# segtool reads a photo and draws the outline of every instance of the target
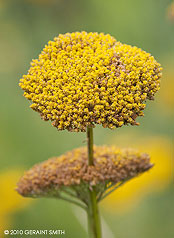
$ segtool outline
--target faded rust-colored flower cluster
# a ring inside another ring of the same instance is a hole
[[[136,47],[120,43],[108,34],[99,33],[74,32],[76,33],[68,33],[54,38],[54,41],[49,41],[37,59],[32,61],[28,74],[23,76],[20,82],[20,87],[25,91],[24,96],[33,102],[31,108],[40,113],[41,117],[45,120],[51,120],[53,125],[59,130],[80,131],[86,131],[87,126],[94,127],[96,123],[112,129],[128,124],[134,125],[138,124],[135,120],[137,116],[142,116],[146,99],[153,99],[154,94],[159,90],[161,71],[161,67],[151,55]]]
[[[83,188],[84,184],[91,186],[98,186],[104,185],[106,190],[108,184],[116,184],[134,177],[148,170],[153,166],[150,162],[150,159],[148,155],[131,149],[119,149],[113,146],[94,146],[94,165],[90,166],[88,164],[87,148],[81,148],[75,149],[59,157],[52,158],[40,164],[36,165],[24,174],[24,175],[20,180],[18,184],[17,190],[22,196],[40,197],[49,195],[54,197],[58,196],[64,186],[68,187],[81,186],[79,194],[83,192]]]

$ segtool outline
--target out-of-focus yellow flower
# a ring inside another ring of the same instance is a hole
[[[0,0],[0,10],[4,8],[5,4],[5,1],[4,0]]]
[[[140,200],[144,198],[148,194],[163,191],[171,181],[172,177],[172,144],[169,139],[161,137],[148,137],[142,138],[134,135],[130,135],[126,137],[119,138],[119,142],[115,143],[125,145],[129,144],[129,146],[137,148],[150,154],[152,163],[156,164],[150,171],[144,174],[137,178],[135,178],[117,190],[103,202],[104,207],[108,208],[112,212],[124,212],[129,211],[129,209],[137,205]],[[132,142],[130,142],[130,137],[131,139]]]
[[[167,18],[172,22],[174,22],[174,1],[172,1],[169,5],[167,9]]]
[[[11,222],[10,216],[11,214],[19,209],[20,209],[27,205],[30,201],[31,200],[26,200],[17,194],[16,190],[15,192],[16,183],[21,175],[21,172],[18,170],[7,170],[9,171],[4,171],[0,173],[0,205],[1,203],[0,210],[0,237],[3,237],[3,232],[5,229],[9,229]]]
[[[160,101],[160,103],[158,103],[158,106],[162,107],[166,110],[172,112],[174,111],[174,92],[174,70],[173,72],[169,72],[165,75],[164,76],[164,80],[163,80],[161,88],[158,96]]]

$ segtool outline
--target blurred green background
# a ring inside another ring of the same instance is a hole
[[[173,148],[174,88],[174,9],[171,5],[172,1],[166,0],[151,0],[142,1],[134,0],[130,1],[100,0],[0,0],[0,237],[4,237],[3,233],[4,229],[48,229],[63,229],[67,234],[59,237],[74,238],[87,238],[86,227],[86,219],[85,214],[74,206],[61,201],[42,199],[38,200],[21,198],[14,190],[16,183],[24,170],[29,168],[34,164],[53,156],[61,154],[76,147],[84,146],[85,134],[81,133],[59,132],[51,126],[51,123],[42,121],[39,115],[29,108],[29,102],[22,96],[23,92],[18,85],[19,80],[28,70],[30,61],[38,55],[46,43],[61,33],[86,30],[108,33],[121,42],[137,46],[151,53],[162,65],[164,69],[160,92],[156,96],[155,102],[146,103],[145,117],[137,119],[140,123],[140,127],[125,127],[113,131],[99,127],[94,130],[95,136],[95,144],[110,144],[137,147],[146,152],[150,153],[156,165],[153,170],[127,185],[121,190],[108,197],[101,205],[104,238],[111,238],[115,237],[122,238],[174,238],[174,195],[172,158],[173,154]]]

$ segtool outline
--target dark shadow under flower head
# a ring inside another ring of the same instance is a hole
[[[124,182],[148,170],[152,167],[149,156],[144,153],[139,153],[138,151],[130,149],[119,149],[113,146],[100,146],[98,147],[94,146],[94,165],[89,167],[87,152],[86,148],[81,148],[75,149],[59,157],[52,158],[40,164],[36,165],[24,174],[24,175],[20,180],[17,186],[17,190],[22,196],[37,197],[59,197],[60,193],[66,188],[70,188],[75,191],[75,196],[82,199],[84,202],[88,193],[86,190],[95,186],[96,188],[98,199],[108,188],[120,183]]]
[[[40,113],[43,120],[51,120],[53,125],[59,130],[80,131],[86,131],[87,126],[94,127],[96,123],[112,129],[128,124],[135,125],[139,124],[135,120],[137,116],[143,116],[144,102],[148,99],[152,100],[154,95],[159,89],[159,79],[161,76],[161,68],[154,58],[154,57],[138,48],[123,44],[116,40],[108,34],[99,33],[74,32],[76,33],[68,33],[54,38],[54,41],[49,41],[37,59],[32,61],[28,74],[23,76],[19,84],[24,91],[24,96],[33,102],[31,108]]]

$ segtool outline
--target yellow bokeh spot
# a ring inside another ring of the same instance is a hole
[[[161,102],[159,104],[158,102],[158,107],[160,107],[160,110],[162,105],[162,109],[163,109],[168,112],[170,111],[172,114],[174,111],[174,92],[174,71],[172,72],[168,72],[164,75],[164,79],[162,83],[160,91],[158,97],[159,99],[157,100]]]
[[[5,229],[9,229],[12,223],[11,219],[11,215],[18,210],[25,207],[25,206],[29,204],[31,200],[22,198],[15,190],[17,181],[18,181],[22,173],[19,169],[15,170],[16,169],[10,169],[12,170],[1,171],[0,176],[0,205],[1,203],[0,210],[0,237],[3,237],[3,232]]]
[[[129,137],[125,137],[119,138],[118,144],[129,144],[129,146],[137,148],[144,152],[147,152],[151,157],[151,162],[154,163],[154,167],[149,171],[135,178],[121,187],[112,194],[103,202],[103,206],[112,212],[119,212],[123,213],[128,211],[139,203],[141,199],[145,198],[147,194],[152,194],[158,192],[160,192],[166,188],[170,183],[172,179],[172,144],[170,140],[166,138],[160,137],[148,137],[140,138],[136,135],[129,135]],[[132,142],[130,142],[130,137]]]

